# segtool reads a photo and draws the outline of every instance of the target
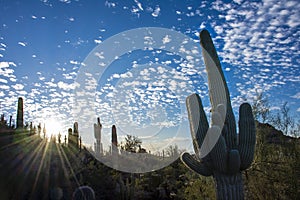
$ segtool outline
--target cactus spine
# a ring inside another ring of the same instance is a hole
[[[249,167],[253,160],[255,145],[255,125],[251,107],[248,103],[241,104],[239,112],[239,139],[237,142],[237,137],[235,120],[231,106],[229,92],[220,63],[217,53],[207,29],[200,32],[200,42],[202,47],[202,51],[208,75],[209,93],[212,106],[212,124],[210,128],[199,95],[193,94],[188,97],[186,101],[194,147],[197,159],[187,153],[181,154],[181,159],[186,166],[198,173],[205,176],[213,176],[216,183],[216,187],[217,199],[231,199],[235,200],[244,198],[242,176],[241,172]],[[205,137],[212,138],[217,132],[221,133],[215,144],[209,147],[208,153],[203,156],[202,147]],[[223,86],[225,91],[223,96],[219,91]],[[216,79],[213,73],[217,71],[220,76]],[[220,123],[223,117],[225,123]]]

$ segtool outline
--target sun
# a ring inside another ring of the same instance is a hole
[[[46,135],[49,139],[51,136],[55,136],[56,137],[59,133],[62,134],[62,127],[60,123],[56,120],[52,118],[50,119],[44,121],[44,122],[46,130]]]

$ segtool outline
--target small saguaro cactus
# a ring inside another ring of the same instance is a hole
[[[213,176],[216,184],[217,199],[244,199],[243,189],[242,172],[250,166],[253,160],[254,154],[256,136],[255,131],[255,125],[251,107],[248,103],[244,103],[240,106],[239,113],[239,133],[237,136],[236,124],[232,108],[228,89],[220,63],[217,53],[207,29],[200,32],[200,41],[208,78],[209,93],[212,109],[212,117],[210,127],[199,95],[193,94],[187,97],[186,101],[191,132],[196,158],[188,153],[183,153],[180,158],[186,166],[201,175],[208,176]]]

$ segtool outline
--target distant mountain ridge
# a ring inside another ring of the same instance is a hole
[[[297,140],[300,144],[300,138],[297,138],[285,135],[284,134],[282,131],[278,130],[273,126],[268,123],[264,123],[256,122],[257,134],[261,133],[266,142],[272,144],[270,143],[282,145],[290,143],[294,140]]]

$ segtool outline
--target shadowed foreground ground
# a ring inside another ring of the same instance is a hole
[[[188,199],[192,200],[201,199],[215,199],[215,186],[212,178],[200,176],[189,170],[178,160],[166,167],[154,172],[142,174],[131,174],[119,172],[107,167],[95,159],[84,149],[80,150],[76,147],[47,141],[36,135],[30,135],[26,132],[21,132],[11,129],[1,129],[0,134],[0,200],[51,199],[72,199],[72,194],[78,186],[85,185],[91,186],[95,190],[96,199],[159,199],[163,200],[174,199]],[[300,140],[283,135],[282,132],[267,124],[256,124],[257,132],[257,141],[254,160],[250,169],[243,173],[245,195],[246,199],[300,199],[300,175],[299,171],[300,161],[299,156]]]

